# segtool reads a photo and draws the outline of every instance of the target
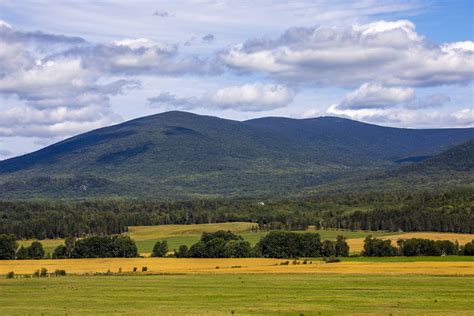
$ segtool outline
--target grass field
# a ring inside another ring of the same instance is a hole
[[[445,315],[474,315],[474,277],[433,276],[415,275],[387,275],[281,274],[235,275],[226,274],[222,275],[159,275],[143,277],[137,276],[71,276],[51,278],[19,279],[0,279],[0,315],[160,315],[231,315],[254,314],[293,315],[339,315],[343,314],[388,315],[440,314]]]

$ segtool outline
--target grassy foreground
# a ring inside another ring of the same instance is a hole
[[[470,315],[474,314],[474,277],[453,277],[410,275],[316,275],[286,274],[228,275],[172,275],[150,276],[71,276],[52,278],[20,279],[9,280],[0,278],[0,315],[71,315],[114,314],[118,315],[209,314],[214,315],[249,314],[334,315],[359,313],[381,315],[443,314]]]

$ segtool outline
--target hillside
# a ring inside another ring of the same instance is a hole
[[[420,157],[429,157],[450,147],[474,138],[474,129],[413,130],[383,127],[340,118],[328,117],[301,120],[284,118],[265,118],[240,122],[182,112],[167,112],[92,131],[71,138],[32,153],[0,162],[0,198],[73,197],[116,196],[166,198],[233,196],[251,196],[295,193],[309,187],[314,187],[342,178],[362,173],[386,170],[398,165],[400,160],[416,160]]]
[[[426,158],[414,163],[404,164],[386,171],[377,171],[364,175],[358,175],[312,188],[304,190],[302,194],[337,192],[375,191],[386,190],[432,190],[449,189],[460,186],[474,186],[474,138],[464,143],[452,147],[438,154]],[[353,183],[357,183],[356,187]]]

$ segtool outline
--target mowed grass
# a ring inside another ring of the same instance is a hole
[[[51,278],[19,279],[0,279],[0,315],[190,315],[240,315],[244,314],[299,315],[341,315],[346,314],[395,315],[431,314],[474,315],[474,277],[453,277],[414,275],[323,275],[279,274],[237,275],[225,274],[223,275],[172,275],[138,276],[71,276]]]

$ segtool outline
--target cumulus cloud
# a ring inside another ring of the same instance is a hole
[[[247,84],[239,86],[230,86],[219,89],[211,93],[207,93],[200,97],[179,97],[166,92],[154,97],[148,99],[149,103],[153,105],[159,105],[179,109],[210,108],[225,110],[233,110],[247,112],[253,112],[266,111],[284,107],[291,103],[295,95],[294,91],[282,85],[275,85],[269,84],[255,83],[253,84]]]
[[[337,107],[340,109],[352,109],[375,108],[384,108],[393,106],[407,101],[413,99],[414,95],[414,91],[412,88],[394,87],[385,87],[378,84],[369,83],[365,83],[354,91],[349,93]]]
[[[440,126],[449,127],[474,127],[474,111],[471,107],[452,112],[430,111],[418,111],[411,109],[402,108],[380,109],[342,110],[333,105],[327,110],[327,114],[345,117],[356,120],[379,124],[383,124],[391,126],[395,125],[402,127],[428,127],[435,128]]]
[[[401,107],[409,109],[420,109],[437,108],[441,107],[451,100],[450,97],[440,93],[430,95],[423,97],[419,97],[415,96],[414,89],[406,87],[388,87],[373,83],[365,83],[353,91],[348,93],[339,103],[333,105],[333,107],[342,110],[382,109],[388,108]]]
[[[282,80],[310,84],[345,86],[353,87],[371,81],[390,86],[433,86],[445,84],[464,83],[474,79],[474,58],[473,41],[436,45],[431,43],[415,32],[415,25],[409,21],[402,20],[393,22],[381,21],[365,24],[358,24],[348,28],[302,27],[289,29],[277,39],[254,39],[235,46],[220,55],[223,61],[230,67],[240,71],[261,72]]]
[[[16,136],[41,137],[66,136],[116,122],[121,119],[111,110],[110,97],[140,87],[140,82],[135,79],[128,79],[132,75],[182,75],[186,73],[196,73],[203,74],[215,71],[209,60],[195,56],[180,56],[177,45],[142,38],[117,40],[110,43],[91,43],[81,38],[36,32],[25,32],[16,30],[6,23],[0,23],[0,94],[4,100],[15,99],[21,101],[21,105],[4,105],[0,119],[0,136]]]

